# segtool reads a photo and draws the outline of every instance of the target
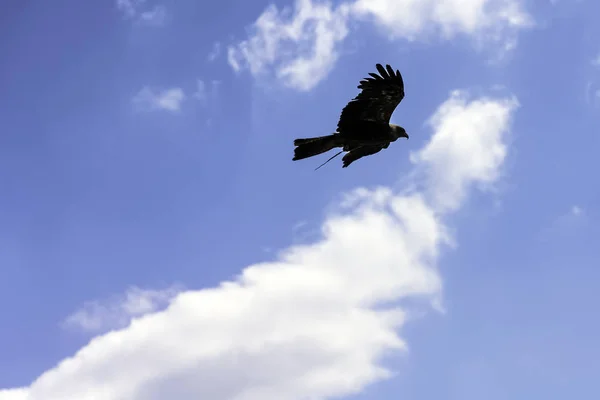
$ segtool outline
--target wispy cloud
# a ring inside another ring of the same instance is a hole
[[[193,97],[204,103],[207,101],[207,95],[208,97],[207,91],[206,84],[203,79],[198,79],[197,81],[196,88],[195,93],[194,91]]]
[[[126,17],[130,18],[134,17],[137,13],[137,9],[140,4],[143,3],[143,0],[117,0],[116,3],[117,7]]]
[[[585,90],[585,100],[587,104],[596,107],[600,102],[600,89],[597,84],[598,80],[594,77],[590,77],[592,78],[587,82]],[[597,71],[600,70],[600,54],[599,54],[589,62],[593,68],[594,66],[594,71],[591,75],[597,75]]]
[[[451,0],[447,1],[427,0],[368,0],[347,0],[335,5],[314,0],[297,0],[292,11],[286,8],[280,11],[272,4],[258,18],[253,25],[250,37],[228,48],[228,62],[236,72],[246,68],[256,77],[273,74],[285,85],[303,91],[310,90],[328,74],[339,57],[340,46],[349,34],[354,22],[359,21],[373,22],[381,34],[392,40],[403,39],[411,41],[427,39],[433,36],[448,40],[460,35],[471,37],[478,44],[501,44],[493,48],[507,50],[515,46],[517,30],[530,26],[532,20],[517,0]]]
[[[139,15],[139,22],[143,24],[155,26],[159,26],[163,25],[166,21],[167,17],[167,12],[165,6],[158,5],[153,8],[149,10],[141,12]]]
[[[132,319],[146,314],[155,312],[165,308],[181,289],[175,286],[162,290],[145,290],[134,286],[128,289],[124,295],[112,297],[103,301],[91,301],[84,304],[82,308],[66,318],[63,325],[67,328],[73,328],[80,329],[84,331],[97,333],[114,329],[123,328],[129,324]]]
[[[583,215],[583,209],[580,207],[576,205],[575,205],[571,207],[571,215],[578,217],[582,215]]]
[[[215,61],[220,55],[222,46],[220,42],[215,42],[212,49],[209,53],[206,59],[210,62]]]
[[[559,238],[564,238],[576,233],[577,229],[582,227],[586,220],[585,210],[580,205],[572,205],[568,210],[554,219],[549,225],[542,229],[539,235],[539,240],[543,242],[550,241]]]
[[[183,101],[187,98],[182,88],[172,88],[161,90],[154,90],[147,86],[143,88],[133,97],[132,102],[136,108],[141,111],[146,111],[163,110],[171,112],[176,112],[180,110]]]
[[[166,8],[162,5],[154,4],[156,5],[149,5],[146,0],[116,0],[117,8],[121,11],[125,18],[135,21],[140,24],[152,26],[161,26],[166,22],[167,14]]]
[[[192,96],[198,100],[205,105],[210,102],[214,102],[218,96],[219,88],[221,81],[217,80],[212,80],[206,81],[202,79],[197,79],[196,84],[196,88]]]
[[[382,357],[392,351],[404,351],[407,346],[399,331],[417,310],[398,300],[415,299],[411,306],[423,310],[440,303],[443,283],[436,268],[441,248],[452,241],[444,217],[460,208],[471,188],[491,184],[497,179],[507,150],[507,137],[516,103],[512,98],[484,98],[472,100],[465,93],[456,92],[432,115],[430,126],[434,132],[428,143],[412,157],[420,190],[396,192],[390,188],[359,188],[346,195],[336,212],[328,216],[322,226],[322,238],[314,243],[289,247],[275,260],[246,267],[238,278],[211,289],[185,291],[178,294],[165,310],[136,319],[126,328],[98,336],[74,355],[43,374],[28,387],[2,393],[0,399],[55,400],[92,400],[101,396],[103,400],[214,399],[265,400],[331,398],[357,393],[367,385],[390,376],[390,372],[382,362]],[[464,139],[464,132],[470,132],[468,146],[455,145]],[[440,202],[441,193],[451,198]],[[118,316],[123,307],[116,307]]]

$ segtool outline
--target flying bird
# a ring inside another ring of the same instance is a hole
[[[388,64],[385,68],[380,64],[375,64],[379,75],[375,73],[369,73],[370,77],[364,78],[357,87],[362,91],[344,107],[340,116],[336,132],[327,136],[294,139],[294,160],[299,160],[318,155],[336,148],[343,149],[317,168],[319,168],[343,152],[347,152],[342,159],[344,168],[360,158],[374,154],[386,148],[400,137],[409,137],[404,128],[389,122],[393,112],[404,97],[404,82],[399,70],[395,70]]]

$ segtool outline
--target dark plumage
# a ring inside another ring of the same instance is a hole
[[[344,107],[338,122],[336,132],[330,135],[319,137],[294,139],[295,148],[293,161],[315,156],[338,147],[343,148],[336,156],[342,152],[347,152],[343,158],[343,168],[362,157],[374,154],[388,147],[390,143],[401,137],[409,138],[403,127],[389,123],[392,113],[404,97],[404,82],[399,70],[394,71],[389,64],[385,68],[380,64],[375,64],[379,74],[369,73],[370,77],[361,80],[358,87],[362,91]]]

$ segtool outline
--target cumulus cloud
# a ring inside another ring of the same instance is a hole
[[[132,102],[137,109],[141,111],[146,111],[163,110],[173,112],[179,111],[183,102],[186,98],[184,91],[180,88],[172,88],[161,90],[154,90],[147,86],[143,88],[133,97]]]
[[[339,57],[340,46],[349,34],[354,21],[366,21],[374,23],[378,30],[392,40],[403,39],[411,41],[428,38],[435,35],[443,39],[451,39],[461,34],[470,37],[478,43],[500,42],[505,50],[514,47],[517,30],[531,25],[531,21],[518,0],[347,0],[335,5],[317,0],[297,0],[293,8],[285,8],[281,11],[274,5],[269,6],[252,25],[250,37],[228,48],[228,62],[236,72],[246,68],[256,77],[272,73],[285,85],[303,91],[310,90],[328,74]]]
[[[3,400],[28,400],[28,393],[29,393],[27,389],[16,389],[4,390],[0,389],[0,399]]]
[[[124,295],[114,297],[104,301],[93,301],[85,303],[82,308],[71,315],[64,322],[65,327],[79,329],[89,332],[97,332],[126,327],[133,318],[158,311],[165,308],[179,291],[178,287],[172,287],[162,290],[155,290],[141,289],[135,286],[128,289]]]
[[[358,393],[369,384],[391,376],[381,358],[389,353],[406,350],[407,345],[399,333],[414,312],[441,302],[442,284],[437,268],[440,249],[452,241],[443,219],[447,214],[458,209],[472,186],[491,184],[497,177],[506,149],[511,117],[517,104],[512,99],[490,98],[471,100],[463,93],[455,92],[434,114],[429,123],[434,132],[430,140],[412,159],[415,169],[442,175],[436,179],[426,178],[415,189],[399,192],[383,187],[373,189],[359,188],[346,195],[333,213],[327,216],[322,226],[322,238],[314,243],[291,246],[274,260],[245,267],[238,278],[214,288],[180,292],[165,310],[136,318],[126,328],[98,336],[74,355],[43,374],[28,387],[2,392],[0,400],[54,400],[181,399],[282,400],[325,399]],[[451,203],[438,200],[439,193],[452,197]],[[466,139],[469,145],[458,145]]]
[[[292,15],[288,18],[289,8],[280,12],[275,5],[269,6],[257,20],[254,25],[251,37],[234,46],[228,47],[228,61],[235,71],[247,66],[253,75],[258,76],[274,67],[276,75],[285,83],[300,90],[308,90],[325,77],[339,56],[335,48],[348,34],[347,22],[350,9],[347,3],[334,8],[328,3],[318,3],[311,0],[298,0]]]
[[[416,40],[421,36],[437,32],[444,38],[449,39],[460,34],[464,34],[479,38],[500,35],[507,36],[511,33],[509,29],[516,29],[524,27],[530,23],[530,19],[522,9],[519,1],[511,0],[417,0],[358,0],[352,5],[359,16],[374,19],[383,30],[392,37],[403,38],[410,40]]]
[[[464,92],[456,91],[451,94],[450,99],[444,103],[428,121],[437,133],[428,144],[419,152],[411,155],[411,160],[420,165],[426,166],[427,191],[436,207],[442,210],[454,210],[462,204],[469,184],[474,181],[486,185],[496,181],[507,153],[507,148],[499,138],[505,134],[502,129],[507,123],[514,108],[518,106],[517,98],[507,98],[495,102],[486,97],[467,103],[468,99]],[[477,133],[488,129],[490,133],[483,138]],[[469,124],[464,124],[465,119],[470,120]],[[455,151],[448,151],[454,147]]]

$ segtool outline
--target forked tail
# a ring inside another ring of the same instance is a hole
[[[295,139],[294,142],[295,147],[293,160],[299,160],[303,159],[327,152],[336,147],[343,146],[339,142],[339,135],[333,134],[325,136],[310,138],[305,138]]]

